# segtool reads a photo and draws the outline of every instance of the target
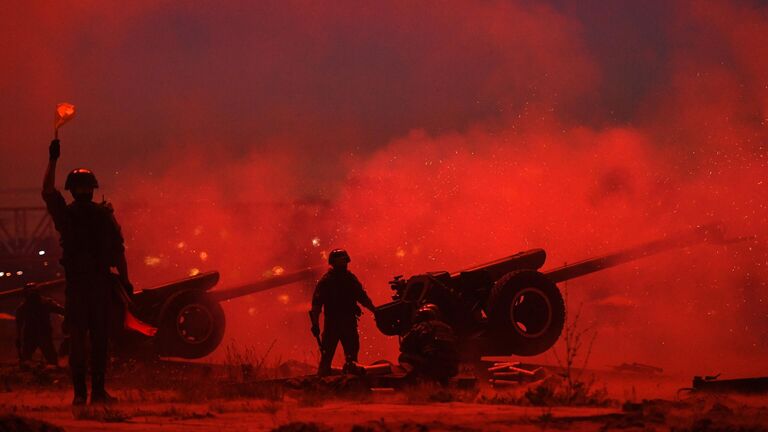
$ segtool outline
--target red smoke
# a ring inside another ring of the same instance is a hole
[[[16,117],[0,115],[0,123],[14,138],[1,145],[4,153],[18,154],[19,142],[38,151],[15,165],[35,174],[44,163],[45,109],[64,98],[78,105],[78,118],[63,130],[65,165],[82,161],[98,173],[126,231],[133,276],[141,286],[187,275],[193,268],[221,270],[223,286],[246,282],[279,265],[289,270],[322,262],[321,251],[342,245],[350,250],[353,268],[378,304],[388,300],[388,277],[431,270],[453,270],[528,248],[543,247],[549,252],[548,267],[619,249],[709,221],[722,220],[734,235],[757,235],[757,242],[718,247],[702,246],[664,254],[568,283],[572,310],[583,303],[584,314],[598,329],[593,361],[598,365],[637,361],[696,372],[759,371],[768,354],[766,225],[766,124],[768,116],[768,19],[765,7],[711,2],[648,2],[649,15],[626,13],[635,29],[620,28],[619,9],[593,15],[568,1],[533,7],[515,1],[474,4],[441,2],[439,6],[349,4],[333,8],[301,4],[267,4],[243,8],[161,5],[118,14],[97,3],[64,14],[18,13],[9,33],[22,42],[10,49],[10,69],[2,71],[2,88],[18,100]],[[228,338],[265,347],[275,338],[281,356],[311,360],[314,350],[306,316],[309,290],[298,285],[228,303]],[[369,316],[363,316],[364,361],[392,355],[396,342],[376,335]],[[3,171],[2,179],[15,186],[39,181]],[[41,35],[30,31],[30,20],[45,24]]]

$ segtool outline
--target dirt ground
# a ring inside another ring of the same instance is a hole
[[[270,431],[430,431],[459,430],[463,431],[620,430],[634,431],[737,430],[768,430],[768,398],[735,396],[678,394],[678,389],[690,385],[690,377],[656,376],[597,371],[589,375],[590,390],[595,396],[588,406],[557,406],[551,401],[537,402],[531,397],[540,383],[494,389],[481,378],[473,389],[441,388],[437,386],[419,386],[406,391],[385,389],[363,392],[357,387],[306,387],[302,382],[288,387],[281,381],[263,383],[264,372],[254,381],[252,370],[222,366],[167,362],[147,365],[132,363],[113,366],[110,382],[111,392],[122,401],[109,408],[88,408],[76,413],[72,412],[69,382],[63,370],[51,371],[36,369],[20,372],[15,364],[0,365],[0,430],[47,430],[90,431],[114,430],[119,431]],[[296,374],[303,370],[303,364],[283,364],[280,370],[269,371],[274,376]],[[45,423],[31,424],[30,419]]]

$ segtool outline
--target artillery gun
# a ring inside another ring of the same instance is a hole
[[[134,332],[125,332],[118,337],[117,352],[132,357],[178,357],[190,359],[200,358],[213,352],[222,341],[226,325],[226,318],[220,302],[316,277],[317,269],[310,268],[293,273],[275,276],[256,282],[232,288],[220,290],[211,290],[219,282],[219,273],[215,271],[208,272],[139,291],[132,298],[131,312],[142,321],[157,328],[159,332],[153,337],[148,337]],[[35,288],[41,293],[57,297],[63,297],[65,281],[60,279],[35,284]],[[22,288],[0,293],[0,308],[10,311],[19,305]]]
[[[378,329],[386,335],[402,336],[410,329],[417,310],[422,304],[433,303],[439,307],[444,319],[456,332],[462,354],[468,358],[483,356],[510,355],[530,356],[540,354],[552,347],[558,339],[565,323],[566,310],[563,298],[557,284],[572,279],[665,251],[705,242],[720,244],[735,242],[743,239],[725,239],[720,224],[711,224],[683,233],[611,254],[582,261],[541,272],[547,256],[543,249],[533,249],[455,272],[429,272],[404,279],[399,275],[389,282],[394,293],[392,302],[379,306],[375,313]]]

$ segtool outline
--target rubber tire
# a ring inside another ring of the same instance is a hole
[[[545,352],[554,345],[560,336],[565,322],[565,306],[563,298],[557,286],[542,273],[532,270],[522,270],[509,273],[496,281],[489,296],[487,308],[492,350],[498,354],[504,352],[508,355],[532,356]],[[527,288],[536,289],[549,303],[552,316],[550,321],[535,337],[523,336],[511,319],[511,306],[517,294],[522,290]]]
[[[220,304],[212,299],[207,293],[198,291],[187,291],[171,299],[169,304],[165,307],[161,317],[157,338],[157,351],[160,356],[177,357],[188,359],[195,359],[203,357],[214,351],[222,341],[226,325],[225,314]],[[212,319],[212,328],[209,335],[202,341],[190,344],[179,332],[176,325],[179,315],[185,307],[195,304],[207,310]]]

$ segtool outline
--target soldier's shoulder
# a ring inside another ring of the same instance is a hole
[[[111,202],[109,202],[105,200],[106,201],[98,202],[100,203],[95,203],[97,208],[101,211],[107,214],[111,214],[114,213],[114,208]]]
[[[347,274],[347,277],[357,282],[359,282],[359,280],[355,274],[350,271],[347,271],[346,276]]]
[[[332,272],[333,271],[329,270],[322,275],[318,281],[318,283],[327,281],[333,277]]]

